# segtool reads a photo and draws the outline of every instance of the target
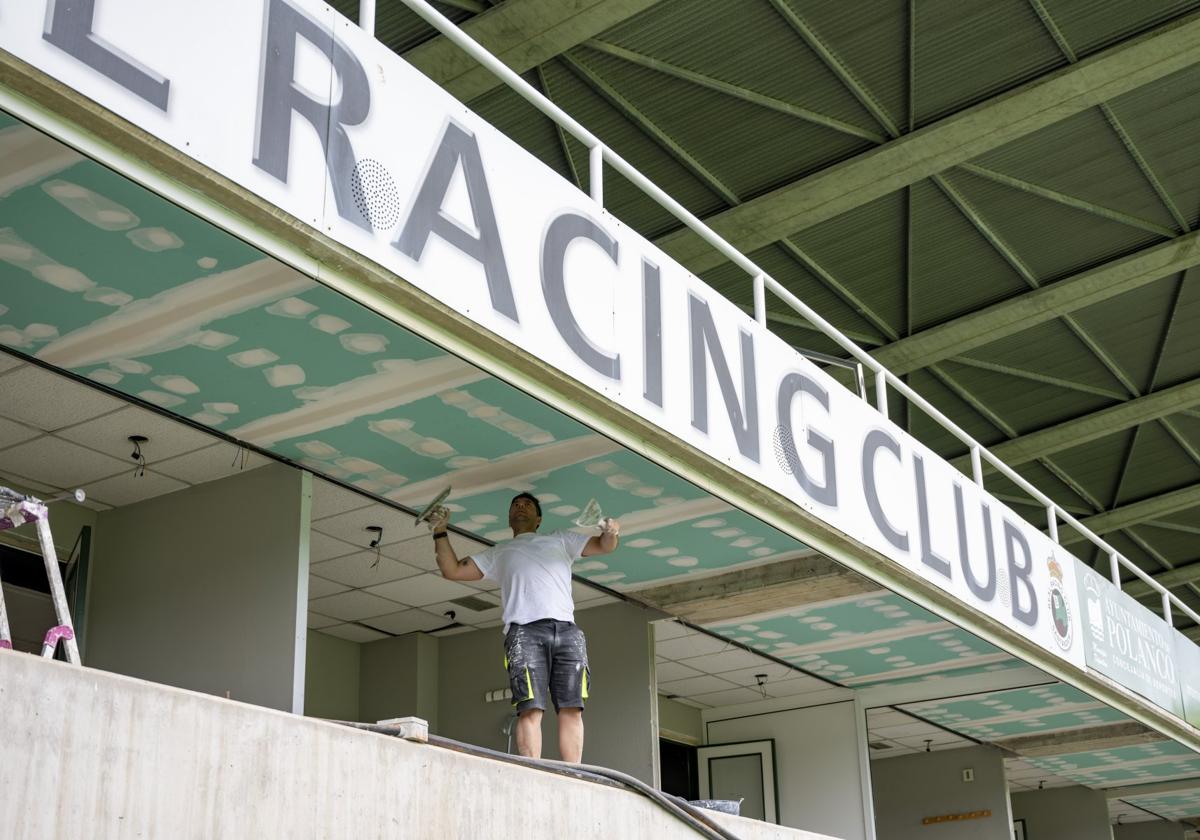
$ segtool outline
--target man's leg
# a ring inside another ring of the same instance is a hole
[[[580,763],[582,759],[582,754],[584,739],[583,708],[561,708],[558,712],[559,742],[559,751],[563,760],[570,763]]]
[[[533,708],[520,713],[516,726],[516,738],[518,754],[525,757],[540,758],[542,744],[541,725],[543,713],[541,709]],[[580,744],[582,744],[582,728],[580,734]]]

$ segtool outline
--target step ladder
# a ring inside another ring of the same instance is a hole
[[[41,656],[52,659],[61,641],[69,664],[80,665],[80,659],[73,626],[67,603],[49,523],[48,503],[65,498],[71,498],[80,503],[86,497],[81,489],[45,502],[0,485],[0,531],[19,527],[33,522],[37,532],[58,623],[45,634]],[[12,637],[2,587],[0,587],[0,648],[12,649]]]

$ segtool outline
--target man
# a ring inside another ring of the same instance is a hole
[[[560,754],[566,762],[581,762],[584,736],[582,714],[589,689],[590,676],[584,634],[573,622],[574,608],[571,586],[571,566],[577,558],[611,553],[619,543],[619,523],[613,518],[603,520],[600,535],[590,537],[563,530],[543,535],[536,533],[541,521],[540,502],[530,493],[520,493],[510,502],[509,523],[514,538],[461,560],[457,557],[446,531],[450,513],[442,508],[431,518],[437,563],[445,579],[469,582],[487,577],[500,583],[505,639],[505,660],[518,718],[515,734],[520,755],[537,758],[541,756],[541,721],[549,697],[558,713]]]

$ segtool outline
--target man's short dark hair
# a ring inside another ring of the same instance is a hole
[[[514,498],[510,501],[510,505],[519,499],[527,499],[531,501],[535,507],[539,519],[542,515],[542,512],[539,500],[535,496],[528,492],[522,492],[513,497]]]

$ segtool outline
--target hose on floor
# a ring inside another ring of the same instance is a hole
[[[429,744],[461,753],[494,759],[575,778],[633,790],[651,800],[708,840],[739,840],[738,837],[683,800],[664,794],[636,778],[622,772],[598,766],[523,757],[430,734],[428,738]],[[395,736],[395,729],[380,725],[345,721],[331,721],[357,729]]]

